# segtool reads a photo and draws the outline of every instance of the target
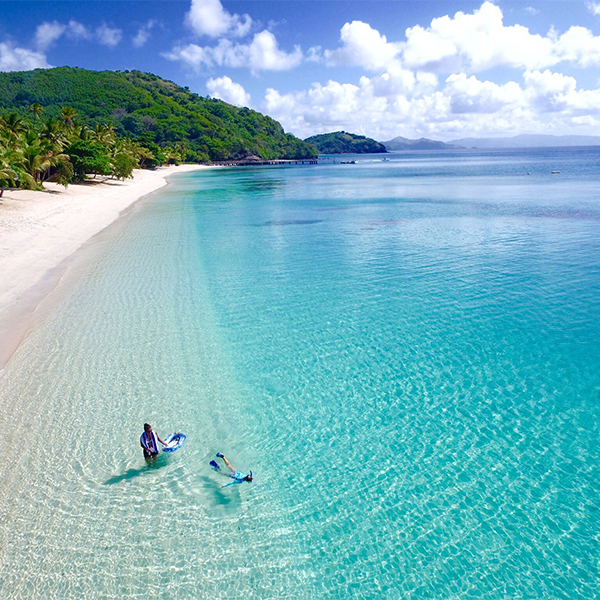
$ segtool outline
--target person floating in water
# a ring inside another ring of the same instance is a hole
[[[230,474],[229,476],[234,480],[220,487],[225,487],[236,484],[240,484],[246,481],[251,483],[253,480],[252,470],[248,473],[244,473],[236,469],[221,452],[216,454],[217,458],[222,458],[225,464],[230,470]],[[212,460],[210,464],[212,468],[218,471],[222,471],[216,461]]]
[[[140,438],[140,444],[143,449],[144,457],[147,462],[157,457],[159,452],[158,443],[159,442],[164,445],[166,444],[151,427],[148,423],[144,423],[144,432]]]

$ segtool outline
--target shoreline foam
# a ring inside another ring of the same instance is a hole
[[[125,181],[109,180],[90,180],[83,184],[71,185],[67,188],[48,182],[45,191],[7,190],[0,203],[0,370],[7,363],[28,330],[35,310],[45,296],[56,286],[69,262],[69,258],[90,239],[117,220],[121,214],[143,197],[167,185],[166,177],[174,174],[209,168],[201,165],[183,165],[158,169],[154,171],[134,170],[134,178]]]

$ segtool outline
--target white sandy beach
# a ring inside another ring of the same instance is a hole
[[[200,165],[181,165],[152,170],[135,170],[133,179],[123,181],[111,180],[90,180],[84,184],[71,185],[67,188],[51,183],[45,183],[46,191],[6,190],[0,201],[0,341],[0,368],[8,360],[28,326],[31,315],[47,291],[42,283],[47,279],[49,285],[59,277],[62,264],[82,245],[117,219],[121,213],[142,197],[166,185],[165,177],[177,173],[208,168]]]

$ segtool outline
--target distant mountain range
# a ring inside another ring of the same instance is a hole
[[[422,138],[416,140],[412,140],[399,136],[391,140],[382,143],[388,151],[409,150],[423,150],[458,149],[463,147],[454,142],[448,143]]]
[[[448,143],[468,148],[479,148],[483,149],[494,148],[518,148],[580,146],[600,146],[600,136],[588,136],[572,135],[560,136],[536,134],[525,134],[506,138],[466,138],[454,140]]]
[[[590,136],[570,135],[560,136],[537,134],[524,134],[505,138],[463,138],[444,142],[423,138],[412,140],[399,136],[389,141],[381,142],[388,151],[415,150],[445,150],[478,148],[479,149],[524,148],[547,147],[600,146],[600,136]]]

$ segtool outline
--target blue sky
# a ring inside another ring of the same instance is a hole
[[[152,72],[195,91],[270,114],[298,137],[342,129],[385,140],[399,135],[447,140],[467,136],[505,136],[523,133],[600,135],[600,0],[487,1],[331,0],[265,0],[253,1],[199,0],[170,0],[37,2],[0,0],[0,71],[67,65],[93,69],[136,69]]]

